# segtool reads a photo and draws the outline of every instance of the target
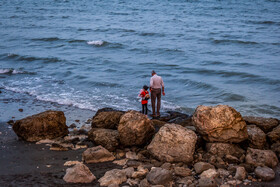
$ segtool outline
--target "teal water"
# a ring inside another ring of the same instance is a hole
[[[149,83],[151,69],[155,70],[164,80],[166,87],[166,95],[163,99],[162,110],[175,110],[190,113],[199,105],[209,105],[226,104],[234,107],[244,115],[254,115],[280,118],[280,1],[256,0],[243,1],[239,0],[220,1],[212,0],[176,0],[132,1],[110,0],[105,1],[35,0],[26,1],[22,0],[1,0],[0,8],[0,88],[3,92],[0,96],[0,110],[5,111],[7,103],[15,103],[32,107],[36,103],[41,110],[47,109],[50,105],[54,106],[69,107],[94,111],[103,107],[114,107],[122,110],[133,109],[139,110],[141,106],[136,96],[143,85]]]

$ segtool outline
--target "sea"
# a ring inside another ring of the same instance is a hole
[[[122,110],[141,110],[138,94],[143,85],[149,85],[152,69],[163,78],[166,95],[162,97],[162,111],[175,111],[192,114],[198,105],[207,105],[212,106],[221,104],[232,106],[243,115],[247,115],[280,118],[280,0],[144,0],[138,1],[122,0],[0,0],[0,121],[17,119],[51,109],[65,111],[67,118],[72,120],[92,117],[97,110],[106,107]],[[23,112],[17,110],[21,108]]]

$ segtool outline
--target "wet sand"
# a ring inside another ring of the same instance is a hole
[[[51,151],[48,146],[41,144],[30,143],[18,140],[16,135],[7,123],[0,123],[0,167],[1,165],[0,174],[0,186],[71,186],[99,186],[98,179],[103,176],[105,172],[115,168],[121,168],[111,162],[92,164],[87,164],[91,171],[97,178],[93,183],[87,184],[67,184],[62,179],[68,167],[62,165],[67,161],[74,160],[82,161],[82,153],[85,149],[62,151]]]

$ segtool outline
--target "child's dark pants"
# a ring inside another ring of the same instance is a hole
[[[147,109],[147,104],[142,104],[142,112],[143,114],[147,114],[148,108]]]

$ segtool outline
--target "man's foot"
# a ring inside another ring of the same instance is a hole
[[[160,116],[159,112],[156,116],[156,117],[160,117]]]
[[[155,117],[156,117],[156,114],[153,114],[150,116]]]

